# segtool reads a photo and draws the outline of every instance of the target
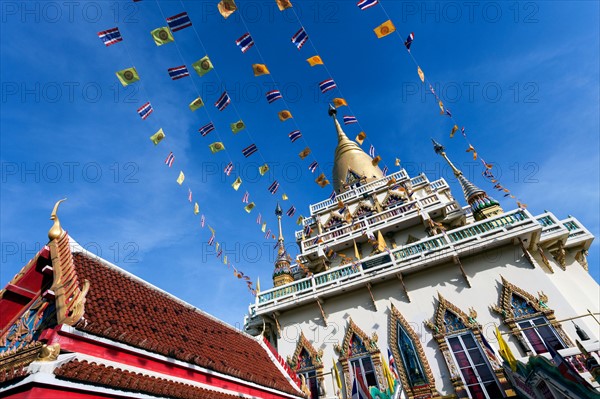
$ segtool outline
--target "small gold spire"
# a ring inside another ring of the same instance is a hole
[[[50,229],[48,233],[48,237],[50,241],[52,241],[60,237],[65,233],[61,226],[60,221],[57,214],[58,208],[61,203],[67,200],[67,198],[65,198],[56,202],[56,203],[51,214],[50,219],[54,221],[53,225]]]
[[[434,150],[437,154],[442,156],[446,161],[452,169],[455,176],[457,177],[463,173],[457,168],[455,166],[450,160],[447,155],[443,146],[434,140],[432,138],[432,141],[434,145]]]

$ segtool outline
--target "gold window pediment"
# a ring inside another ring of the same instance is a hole
[[[286,360],[288,364],[293,370],[298,371],[302,370],[302,366],[299,360],[304,350],[310,358],[312,364],[312,368],[322,369],[323,365],[322,360],[323,354],[322,350],[317,351],[314,347],[301,331],[294,353],[291,358],[288,356]]]

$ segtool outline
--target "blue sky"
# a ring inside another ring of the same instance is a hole
[[[298,51],[289,40],[300,26],[292,10],[278,12],[274,1],[237,1],[240,10],[225,21],[216,11],[216,1],[146,1],[138,2],[1,2],[1,154],[2,171],[0,228],[2,248],[0,283],[4,286],[46,241],[51,208],[56,200],[68,196],[59,213],[66,230],[83,246],[135,274],[230,323],[239,325],[253,297],[231,271],[216,259],[206,243],[210,233],[202,228],[187,199],[188,186],[232,262],[255,281],[259,275],[263,289],[271,287],[273,241],[266,242],[255,221],[258,212],[275,228],[274,207],[284,191],[291,199],[281,205],[287,210],[293,203],[299,214],[308,215],[308,205],[326,199],[332,187],[319,188],[298,153],[308,144],[324,172],[330,177],[336,137],[326,111],[329,98],[342,96],[339,90],[321,96],[316,85],[332,75],[352,109],[340,108],[340,115],[355,115],[361,123],[345,128],[351,138],[362,129],[392,171],[396,156],[412,176],[424,171],[432,181],[445,176],[460,199],[459,186],[431,149],[431,136],[445,145],[452,159],[481,187],[493,191],[473,162],[460,135],[450,140],[451,121],[443,116],[425,86],[421,85],[414,65],[396,35],[377,40],[372,29],[389,18],[379,6],[361,12],[352,1],[294,1],[295,9],[312,40]],[[560,218],[573,214],[597,237],[599,230],[599,49],[599,2],[412,2],[386,1],[385,8],[403,38],[414,31],[413,54],[485,161],[494,163],[504,185],[517,194],[535,215],[549,209]],[[195,27],[173,33],[177,41],[157,48],[148,32],[165,24],[165,17],[187,10]],[[167,68],[191,63],[208,54],[217,69],[201,78],[196,75],[176,81],[169,80]],[[273,80],[283,92],[295,121],[279,122],[277,112],[285,108],[281,101],[268,105],[263,93],[272,89]],[[143,80],[127,88],[120,87],[114,72],[135,65]],[[96,32],[117,26],[125,40],[106,49]],[[230,159],[245,182],[237,193],[221,171]],[[297,252],[293,236],[296,218],[283,217],[285,235],[291,254]],[[257,45],[243,55],[234,41],[249,30]],[[589,252],[590,272],[599,280],[599,247],[596,241]],[[234,103],[221,113],[213,106],[225,86]],[[141,120],[135,110],[149,100],[156,110],[146,121]],[[258,207],[249,215],[244,212],[241,199],[247,189]],[[273,75],[253,77],[251,64],[265,62]],[[147,138],[162,126],[168,138],[156,147]],[[234,136],[227,127],[242,117],[248,130]],[[191,113],[187,106],[201,92],[206,108]],[[254,141],[261,152],[244,160],[240,150]],[[328,67],[309,67],[305,60],[318,52]],[[229,151],[211,155],[207,144],[221,140]],[[204,138],[196,130],[212,119],[217,130]],[[306,141],[291,144],[286,135],[299,127]],[[257,166],[266,160],[273,168],[269,176],[257,177]],[[270,195],[266,189],[275,178],[282,184],[277,196]],[[173,151],[177,159],[171,170],[163,164],[168,151]],[[505,210],[515,208],[515,201],[499,198]],[[174,182],[181,169],[187,176],[182,187]]]

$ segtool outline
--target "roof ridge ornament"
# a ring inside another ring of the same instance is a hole
[[[52,241],[59,238],[65,233],[61,226],[60,221],[57,214],[59,205],[63,202],[67,200],[67,197],[56,202],[53,209],[49,219],[54,221],[53,225],[50,229],[48,233],[48,237],[50,241]]]

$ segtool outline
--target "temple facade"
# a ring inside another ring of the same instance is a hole
[[[426,175],[409,176],[403,168],[386,176],[378,166],[379,159],[372,159],[357,143],[347,137],[337,119],[335,108],[329,110],[338,139],[333,168],[334,195],[310,206],[310,214],[295,235],[301,254],[293,261],[286,255],[281,230],[272,288],[258,293],[244,322],[248,333],[266,336],[295,373],[305,381],[312,398],[398,397],[414,399],[439,398],[563,398],[596,397],[600,394],[598,381],[599,325],[599,286],[588,272],[586,256],[594,237],[574,216],[562,217],[549,212],[535,215],[523,208],[503,209],[495,199],[467,179],[451,161],[442,145],[434,141],[432,149],[448,163],[464,192],[456,198],[445,179],[430,181]]]
[[[301,382],[266,339],[245,334],[80,247],[61,227],[57,215],[58,202],[52,214],[54,224],[49,233],[49,242],[14,278],[0,293],[0,398],[82,399],[87,398],[138,398],[225,399],[243,398],[292,399],[302,398]]]

